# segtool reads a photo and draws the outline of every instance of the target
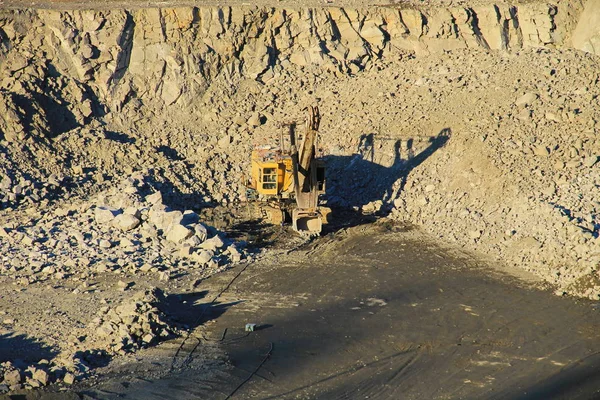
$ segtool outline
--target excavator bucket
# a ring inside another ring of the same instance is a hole
[[[311,236],[320,234],[322,229],[322,224],[323,224],[321,215],[319,212],[315,212],[301,211],[295,208],[292,213],[292,219],[293,229],[297,232],[301,234]]]

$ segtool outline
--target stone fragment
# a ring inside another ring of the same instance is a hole
[[[113,221],[113,225],[123,231],[129,231],[136,228],[140,225],[141,221],[139,218],[131,214],[122,213],[115,217]]]
[[[119,243],[120,246],[125,247],[134,247],[135,245],[132,241],[127,238],[122,238]]]
[[[146,199],[145,197],[146,202],[153,204],[161,204],[162,202],[162,195],[160,191],[158,191],[150,195],[146,196]]]
[[[202,224],[198,224],[194,226],[195,236],[201,241],[199,242],[203,242],[206,240],[208,236],[208,232],[207,228],[203,225]]]
[[[20,370],[16,369],[14,369],[4,373],[4,378],[3,383],[9,385],[9,386],[16,385],[21,383],[22,377]]]
[[[100,206],[95,208],[94,215],[95,221],[100,224],[106,224],[111,222],[120,212],[120,210],[113,208],[105,206]]]
[[[545,115],[545,118],[550,121],[559,123],[560,122],[563,120],[556,114],[551,112],[547,112]]]
[[[202,249],[211,250],[215,250],[220,248],[224,246],[224,242],[219,235],[216,235],[211,238],[204,241],[200,246]]]
[[[599,157],[599,156],[594,155],[590,155],[586,157],[585,158],[583,164],[585,166],[589,168],[593,167],[598,161]]]
[[[515,106],[520,107],[530,106],[538,97],[537,93],[529,92],[520,97],[515,101]]]
[[[180,224],[183,218],[183,214],[179,211],[150,210],[148,217],[150,222],[154,224],[157,228],[164,231],[172,225]]]
[[[226,135],[220,139],[219,140],[217,144],[218,144],[219,148],[224,149],[225,149],[231,144],[232,140],[232,136],[230,135]]]
[[[66,373],[63,379],[63,382],[68,385],[72,385],[75,381],[75,377],[74,374],[70,373]]]
[[[187,257],[191,255],[193,250],[192,246],[188,245],[185,245],[180,249],[179,254],[182,257]]]
[[[146,263],[146,264],[143,265],[138,269],[143,272],[148,272],[153,268],[151,264]]]
[[[155,337],[156,336],[151,333],[148,333],[142,337],[142,341],[145,343],[151,343],[154,339]]]
[[[235,245],[230,245],[227,249],[228,253],[229,251],[230,257],[232,262],[238,262],[241,260],[242,256],[242,255]]]
[[[36,369],[32,376],[33,378],[34,379],[38,381],[43,386],[44,386],[48,385],[49,381],[49,373],[42,369]]]
[[[236,125],[241,126],[245,124],[246,123],[246,119],[239,115],[236,115],[232,120]]]
[[[482,233],[480,230],[472,230],[468,232],[470,238],[474,240],[480,238]]]
[[[138,219],[141,217],[141,213],[139,209],[136,207],[129,207],[124,210],[124,214],[128,214],[137,217]]]
[[[177,243],[181,243],[192,236],[194,232],[188,228],[180,224],[175,224],[170,226],[167,232],[166,239],[172,242]]]
[[[212,258],[214,254],[215,253],[211,250],[199,250],[193,254],[193,260],[199,263],[200,264],[205,264],[209,262]]]
[[[549,150],[546,146],[542,145],[538,145],[533,148],[533,153],[537,156],[542,156],[544,157],[549,155]]]
[[[261,125],[261,117],[259,113],[255,113],[251,115],[252,116],[248,119],[247,124],[251,127],[257,127]]]
[[[101,239],[98,244],[99,246],[99,247],[107,249],[112,247],[112,243],[109,241],[105,239]]]
[[[117,286],[121,289],[125,289],[129,287],[133,284],[131,282],[127,282],[120,280],[119,280],[117,284]]]

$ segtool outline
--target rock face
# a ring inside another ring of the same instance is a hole
[[[364,68],[368,62],[399,49],[423,54],[455,49],[476,48],[499,50],[549,46],[568,46],[574,18],[567,13],[578,4],[527,3],[518,6],[498,5],[431,9],[427,10],[386,8],[350,9],[332,7],[320,9],[280,9],[245,7],[207,7],[65,12],[46,10],[19,12],[4,11],[0,26],[4,40],[0,52],[5,54],[4,68],[9,74],[0,84],[0,130],[6,140],[24,140],[36,126],[53,136],[89,122],[94,115],[103,114],[107,109],[117,112],[137,105],[142,98],[145,108],[160,109],[173,105],[188,107],[206,91],[214,77],[223,71],[238,72],[250,78],[266,81],[272,78],[278,67],[288,63],[351,72]],[[595,19],[599,4],[590,0],[573,36],[573,46],[594,52]],[[35,66],[47,64],[69,80],[38,94],[36,88],[51,72]],[[261,121],[255,112],[248,121],[248,126],[257,126]],[[34,109],[24,109],[19,105],[26,100]]]
[[[574,48],[595,54],[600,54],[600,1],[596,0],[587,0],[584,9],[572,35],[572,44]]]

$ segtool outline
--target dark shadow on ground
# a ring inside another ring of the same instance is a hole
[[[385,204],[381,212],[388,210],[403,189],[409,174],[434,153],[445,145],[451,137],[451,132],[450,128],[445,128],[435,136],[424,138],[420,137],[417,145],[417,139],[399,140],[386,138],[381,139],[375,134],[362,135],[356,154],[349,156],[328,155],[324,157],[327,170],[327,183],[326,198],[329,206],[359,209],[372,202],[380,200]],[[378,152],[381,147],[381,141],[389,142],[391,139],[393,143],[393,159],[390,166],[382,165],[376,161],[379,157]]]
[[[58,354],[58,350],[35,338],[21,334],[7,333],[0,335],[0,362],[19,360],[28,363],[33,363],[45,359],[49,360]]]
[[[493,397],[493,399],[534,400],[556,400],[560,399],[579,400],[593,400],[600,399],[600,352],[579,361],[574,365],[567,367],[554,375],[541,380],[531,385],[527,385],[519,389],[512,388],[508,389]]]
[[[187,329],[193,329],[207,321],[216,319],[226,312],[229,307],[239,303],[239,302],[224,303],[218,302],[210,303],[210,299],[206,299],[207,291],[194,292],[168,295],[164,300],[159,303],[158,308],[167,315],[170,320]]]
[[[278,268],[263,276],[258,271],[237,290],[241,297],[258,291],[268,300],[269,294],[302,295],[301,306],[286,309],[274,306],[267,301],[258,311],[237,314],[233,312],[218,321],[215,328],[236,327],[240,335],[242,321],[273,325],[270,329],[253,333],[245,339],[226,344],[239,383],[243,382],[264,358],[273,342],[272,354],[258,373],[235,395],[241,398],[250,395],[263,399],[293,399],[436,398],[445,397],[458,398],[535,400],[546,399],[593,399],[600,386],[597,354],[589,355],[598,340],[585,334],[600,322],[600,317],[587,305],[556,297],[550,293],[521,287],[508,277],[502,279],[466,266],[463,261],[444,255],[443,251],[416,241],[407,241],[404,246],[382,241],[382,233],[361,239],[344,241],[338,251],[345,256],[337,265],[313,252],[310,261],[296,268]],[[566,368],[553,363],[560,360],[570,363]]]
[[[124,133],[112,131],[104,131],[104,135],[106,139],[112,140],[122,144],[131,144],[135,143],[136,139]]]
[[[127,398],[132,399],[224,399],[239,387],[233,398],[288,399],[400,399],[404,398],[527,399],[522,393],[539,393],[549,399],[593,398],[597,365],[593,351],[599,340],[593,333],[600,322],[600,316],[587,304],[518,285],[515,278],[503,277],[467,265],[465,259],[448,255],[434,244],[409,236],[394,240],[394,230],[384,226],[378,230],[318,239],[327,248],[306,255],[305,262],[276,260],[245,272],[228,293],[251,302],[220,316],[206,333],[210,341],[220,342],[229,354],[233,369],[208,378],[197,371],[180,370],[176,375],[138,380],[134,383],[127,377],[110,385],[90,388],[84,393],[95,399]],[[270,327],[249,333],[243,330],[248,322]],[[223,277],[215,277],[211,287],[220,289]],[[588,387],[580,392],[562,390],[579,385]],[[203,291],[194,295],[205,300]]]
[[[170,160],[180,161],[185,159],[176,151],[176,150],[168,146],[163,145],[156,147],[156,151],[162,154],[167,158]]]

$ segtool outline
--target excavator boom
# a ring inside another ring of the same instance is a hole
[[[315,150],[317,139],[317,133],[320,122],[320,116],[318,108],[311,106],[306,131],[299,149],[295,146],[296,138],[291,136],[290,140],[292,144],[292,160],[295,192],[296,206],[292,213],[292,221],[294,230],[302,234],[315,235],[319,234],[322,229],[322,216],[318,209],[319,181],[317,175],[317,161],[315,157]],[[290,135],[295,136],[295,134],[292,130]]]

